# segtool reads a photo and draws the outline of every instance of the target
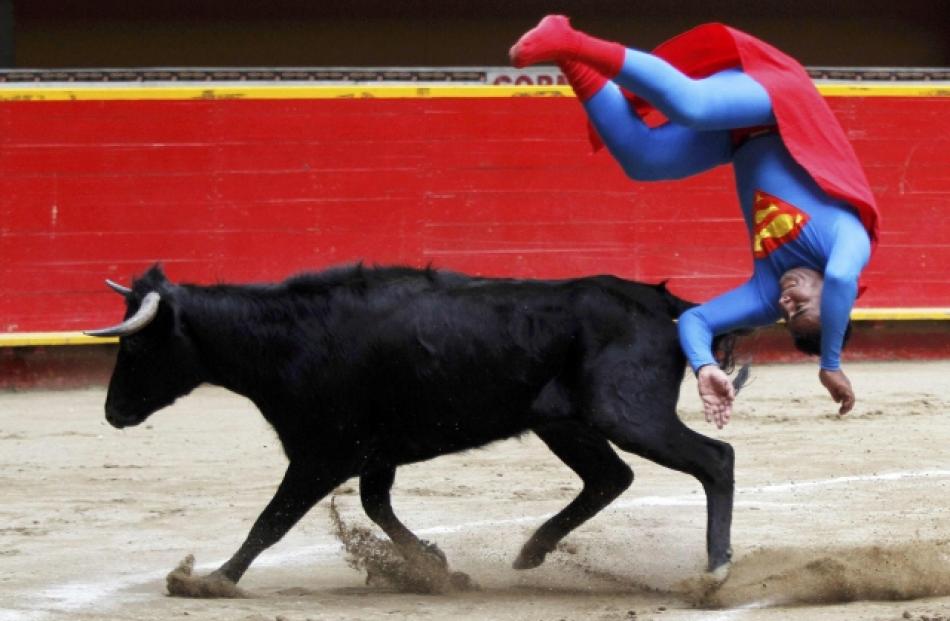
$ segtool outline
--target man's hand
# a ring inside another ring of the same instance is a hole
[[[828,391],[834,401],[841,404],[839,411],[839,415],[847,414],[853,407],[855,403],[855,396],[850,382],[846,375],[840,370],[831,370],[821,369],[819,373],[819,378],[821,383]]]
[[[699,395],[703,403],[704,412],[706,421],[715,423],[718,429],[722,429],[730,420],[735,393],[733,386],[727,374],[717,366],[710,364],[700,368],[697,375]]]

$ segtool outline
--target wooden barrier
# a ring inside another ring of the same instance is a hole
[[[121,300],[102,285],[104,277],[124,282],[159,261],[173,280],[198,282],[279,280],[296,272],[356,261],[427,265],[485,275],[554,278],[606,272],[647,281],[667,280],[676,294],[701,301],[742,282],[750,272],[751,260],[728,166],[680,182],[638,183],[627,180],[606,153],[590,154],[582,111],[566,87],[237,85],[212,83],[197,85],[62,85],[0,88],[0,346],[87,343],[76,332],[116,321],[121,314]],[[820,85],[856,148],[884,214],[880,246],[864,276],[868,290],[855,309],[857,319],[946,319],[950,301],[950,88],[900,85]]]

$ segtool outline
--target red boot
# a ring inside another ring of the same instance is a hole
[[[599,39],[573,29],[568,18],[562,15],[548,15],[543,18],[536,27],[524,34],[508,52],[513,66],[519,68],[547,61],[579,60],[609,78],[615,76],[619,72],[624,60],[625,48],[620,44]]]
[[[558,63],[561,70],[579,100],[582,103],[586,102],[602,89],[608,80],[607,78],[589,66],[577,61],[569,60],[565,60]]]

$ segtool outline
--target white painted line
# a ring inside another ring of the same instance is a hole
[[[847,476],[821,480],[794,482],[755,487],[737,490],[737,494],[752,494],[782,492],[810,488],[851,483],[858,483],[884,481],[896,481],[908,479],[931,478],[941,478],[950,477],[950,470],[926,470],[924,471],[909,471],[867,475]]]
[[[0,608],[0,621],[38,621],[46,617],[48,613],[33,611],[24,611],[4,608]]]

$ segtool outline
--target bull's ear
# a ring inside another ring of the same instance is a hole
[[[154,263],[140,279],[145,280],[153,285],[157,285],[160,283],[166,283],[168,280],[160,263]]]
[[[165,274],[163,265],[159,262],[155,262],[150,269],[150,272],[163,279],[164,280],[168,280]]]

